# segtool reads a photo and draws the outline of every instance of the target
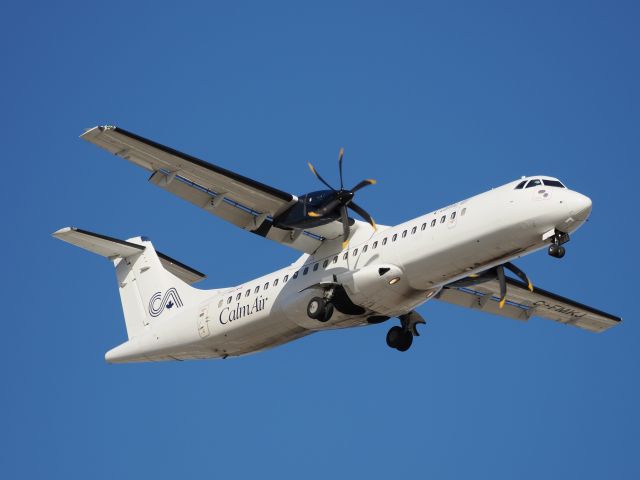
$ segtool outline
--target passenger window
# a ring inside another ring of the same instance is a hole
[[[354,248],[352,255],[355,256],[357,255],[358,251],[357,247],[355,250]]]
[[[421,229],[422,231],[426,229],[427,224],[426,222],[422,224]]]
[[[313,268],[313,271],[317,271],[319,267],[319,263],[316,263]]]
[[[241,296],[241,293],[238,293],[236,296],[236,301],[240,300]]]
[[[269,282],[266,282],[263,288],[265,290],[267,290],[269,286]]]
[[[283,283],[286,283],[288,281],[289,277],[289,275],[285,275],[285,277],[283,279]]]
[[[516,189],[523,189],[523,188],[527,181],[525,180],[524,180],[518,184],[515,188]]]
[[[273,286],[276,287],[278,285],[279,281],[280,280],[276,278],[273,283]]]
[[[362,253],[366,253],[366,252],[368,249],[368,245],[365,245],[363,248]]]
[[[303,275],[306,275],[308,273],[309,269],[309,267],[305,267],[303,271]]]
[[[431,227],[434,227],[436,224],[436,219],[433,219],[431,222]]]
[[[343,260],[347,260],[348,256],[348,252],[345,252],[343,256]]]
[[[395,242],[397,239],[397,234],[394,234],[392,237],[392,242]]]
[[[254,290],[254,293],[257,294],[259,292],[260,286],[256,286]]]
[[[294,279],[297,279],[299,271],[297,271],[295,272],[294,273],[292,277],[292,281]]]
[[[385,244],[386,246],[387,240],[386,236],[382,241],[382,245],[384,246]]]
[[[372,246],[372,249],[376,249],[378,244],[378,241],[375,241]]]
[[[407,230],[404,230],[402,233],[402,238],[405,238],[407,234]]]
[[[538,179],[533,179],[535,180],[530,180],[526,187],[526,188],[530,188],[541,185],[541,181]]]
[[[245,297],[248,297],[250,295],[251,291],[252,290],[248,289],[245,294]]]
[[[446,219],[446,215],[444,216],[442,216],[440,220],[440,223],[444,223]]]
[[[338,262],[338,256],[336,256],[338,255],[334,256],[333,261],[334,264]]]
[[[229,296],[227,300],[227,304],[230,304],[232,300],[232,296]]]
[[[323,264],[323,268],[326,268],[328,266],[329,260],[327,259],[328,260],[324,260]]]
[[[461,212],[461,216],[464,216],[466,214],[466,210],[468,210],[465,208],[467,207],[463,208]]]
[[[456,212],[454,212],[456,211],[452,212],[450,217],[452,221],[453,220],[454,220],[456,216]]]
[[[223,305],[224,301],[224,299],[221,299],[218,303],[218,308],[219,308]]]

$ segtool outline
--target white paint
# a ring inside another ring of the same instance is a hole
[[[224,289],[202,290],[192,287],[163,268],[150,242],[138,237],[127,241],[146,247],[142,253],[125,250],[114,261],[130,340],[106,353],[106,361],[114,363],[156,360],[203,358],[223,358],[251,353],[273,347],[320,330],[367,325],[367,317],[374,315],[397,316],[408,313],[434,296],[444,285],[548,246],[548,234],[561,226],[569,234],[584,224],[591,210],[591,199],[575,191],[554,187],[514,190],[519,180],[392,227],[380,226],[375,233],[369,228],[356,228],[347,250],[342,250],[340,239],[325,241],[314,255],[303,255],[294,264],[237,286]],[[322,323],[307,316],[306,307],[311,297],[323,295],[322,285],[336,280],[343,285],[352,301],[367,309],[362,316],[348,316],[336,311],[329,322]],[[182,304],[167,293],[174,288]],[[377,272],[379,267],[390,268],[381,278]],[[155,296],[154,316],[150,312],[150,302]],[[551,195],[543,196],[537,190],[553,191]],[[53,234],[65,240],[63,229]],[[400,277],[397,283],[390,285],[388,279]],[[79,245],[92,251],[91,246]]]

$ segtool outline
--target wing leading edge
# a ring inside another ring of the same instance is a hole
[[[97,126],[86,131],[80,137],[151,172],[149,182],[243,229],[306,253],[314,253],[324,240],[338,238],[343,231],[340,223],[336,222],[303,231],[288,230],[273,227],[273,217],[289,208],[298,201],[296,196],[181,152],[115,126]]]
[[[621,318],[536,287],[533,292],[529,291],[526,284],[517,280],[507,277],[508,291],[506,304],[503,309],[498,308],[500,286],[497,281],[493,280],[470,287],[463,287],[447,286],[438,294],[437,299],[464,307],[477,309],[490,313],[518,320],[526,321],[533,317],[540,317],[568,325],[572,325],[593,332],[601,332],[616,325],[621,322]]]

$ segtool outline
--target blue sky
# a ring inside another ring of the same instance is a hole
[[[633,292],[638,263],[636,202],[639,144],[639,9],[636,2],[303,2],[111,2],[26,2],[5,5],[1,19],[0,134],[6,175],[0,192],[3,208],[3,323],[0,473],[4,478],[235,478],[262,476],[292,478],[388,477],[429,478],[638,478],[640,332]],[[233,360],[115,366],[104,364],[103,353],[126,338],[112,267],[106,261],[52,239],[49,233],[69,224],[119,237],[146,235],[164,252],[210,275],[205,288],[236,284],[291,262],[297,253],[226,224],[146,183],[146,173],[78,139],[84,127],[112,123],[295,194],[319,187],[305,165],[310,159],[326,177],[335,181],[337,150],[344,145],[347,185],[372,176],[379,184],[362,191],[358,201],[381,223],[394,224],[527,174],[552,174],[594,200],[593,217],[569,242],[567,255],[561,262],[541,252],[517,262],[538,285],[624,317],[623,325],[599,336],[536,319],[524,324],[433,302],[420,308],[428,324],[410,352],[399,354],[384,345],[387,325],[315,335],[268,352]]]

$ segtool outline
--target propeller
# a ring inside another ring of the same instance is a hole
[[[499,308],[502,309],[506,303],[507,287],[506,278],[504,270],[505,268],[513,273],[525,283],[530,291],[533,292],[533,287],[532,283],[528,277],[524,272],[511,262],[506,263],[498,266],[479,274],[470,275],[467,279],[463,279],[455,283],[455,286],[469,286],[495,279],[498,281],[500,290],[499,304]]]
[[[355,193],[366,186],[376,184],[376,180],[368,179],[363,180],[349,190],[344,189],[343,176],[343,166],[344,148],[341,148],[339,152],[338,164],[339,168],[340,186],[339,191],[332,187],[318,172],[309,161],[308,165],[313,174],[325,185],[335,193],[325,204],[313,211],[309,211],[307,215],[315,218],[328,216],[332,214],[338,213],[343,226],[343,240],[342,247],[347,248],[350,231],[348,213],[348,207],[360,216],[372,226],[374,230],[377,228],[374,220],[363,208],[356,204],[353,200]]]

